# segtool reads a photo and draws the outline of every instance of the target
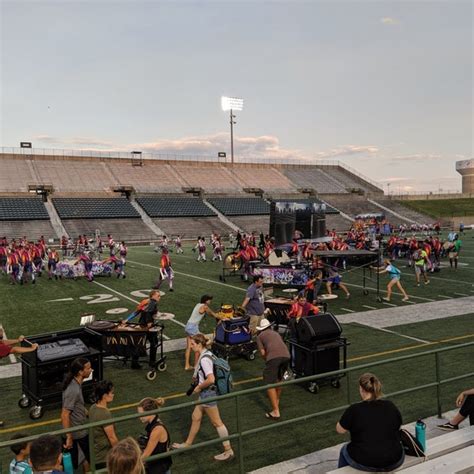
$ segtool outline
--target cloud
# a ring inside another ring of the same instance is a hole
[[[37,135],[32,138],[36,141],[38,141],[43,143],[52,144],[58,144],[62,143],[61,139],[47,135]]]
[[[419,162],[424,162],[430,160],[439,160],[444,158],[443,156],[438,154],[422,153],[418,153],[414,154],[402,155],[398,155],[388,158],[392,161],[397,161],[402,162],[406,161]]]
[[[392,17],[382,17],[380,20],[381,23],[385,25],[397,25],[400,23],[399,20],[396,19]]]
[[[335,148],[334,148],[327,151],[317,152],[316,157],[320,159],[332,159],[337,157],[341,157],[355,155],[366,154],[373,155],[379,152],[380,150],[377,146],[371,145],[347,145]]]

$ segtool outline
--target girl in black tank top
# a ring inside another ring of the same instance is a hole
[[[142,453],[147,457],[168,452],[170,445],[170,437],[167,429],[156,414],[145,415],[148,412],[157,409],[165,403],[162,398],[155,399],[149,398],[145,398],[138,403],[138,412],[145,414],[139,419],[146,424],[145,430],[147,435],[141,437],[141,441],[145,441],[146,445]],[[169,456],[155,461],[147,461],[145,464],[146,474],[169,474],[173,459]],[[164,436],[163,429],[166,434],[166,439],[163,441]]]

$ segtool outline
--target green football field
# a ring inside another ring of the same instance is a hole
[[[98,319],[118,319],[129,314],[154,284],[158,275],[159,257],[149,246],[130,248],[126,279],[98,278],[92,283],[82,280],[48,281],[43,275],[36,285],[10,286],[5,276],[0,276],[0,322],[9,337],[47,333],[78,326],[81,314],[94,312]],[[391,326],[389,332],[355,322],[343,325],[343,335],[351,342],[348,351],[348,364],[352,366],[462,343],[474,340],[474,305],[468,314],[441,319]],[[228,277],[225,283],[220,281],[221,264],[216,262],[197,263],[194,254],[187,246],[183,255],[171,254],[175,276],[175,291],[170,294],[166,283],[161,287],[165,294],[160,301],[160,311],[173,314],[173,318],[164,320],[166,337],[172,339],[184,338],[183,326],[203,293],[214,295],[213,307],[217,308],[221,303],[239,305],[242,301],[248,284],[235,277]],[[342,441],[335,433],[334,426],[339,414],[334,414],[251,437],[244,442],[245,468],[250,470],[326,447]],[[104,364],[105,377],[116,384],[116,396],[112,407],[116,415],[131,414],[135,409],[133,404],[145,396],[164,396],[170,405],[190,401],[184,394],[190,382],[189,373],[183,371],[183,351],[168,352],[168,369],[151,382],[146,380],[144,371],[133,371],[115,361]],[[443,266],[441,273],[433,274],[429,285],[416,288],[413,271],[398,263],[403,272],[402,281],[413,303],[403,303],[399,294],[393,297],[391,304],[405,307],[408,314],[417,304],[452,300],[474,295],[474,232],[467,232],[462,236],[463,246],[458,271]],[[21,395],[21,377],[1,379],[0,418],[5,421],[5,427],[0,430],[0,441],[8,440],[14,433],[32,434],[60,428],[58,408],[47,409],[43,418],[35,422],[16,404]],[[345,378],[340,390],[325,385],[316,396],[297,385],[285,389],[282,399],[282,420],[346,404]],[[386,393],[434,381],[434,357],[424,357],[406,362],[380,366],[373,370],[381,377]],[[339,315],[390,307],[375,300],[375,281],[367,281],[369,295],[363,295],[361,272],[348,270],[343,280],[350,287],[351,299],[339,298],[330,302],[329,311]],[[396,398],[406,422],[435,413],[435,389],[429,389]],[[174,472],[222,472],[222,466],[211,460],[219,448],[210,446],[175,458]],[[237,358],[230,360],[237,390],[261,385],[262,360],[249,361]],[[473,346],[445,353],[441,358],[441,376],[445,378],[472,371]],[[264,415],[269,403],[262,392],[247,396],[242,401],[243,427],[250,428],[267,425]],[[179,413],[172,412],[163,416],[170,430],[173,441],[183,441],[189,427],[191,408]],[[456,393],[465,386],[472,385],[472,380],[452,383],[442,387],[443,410],[453,408]],[[221,414],[231,433],[236,429],[235,410],[232,402],[221,402]],[[119,436],[138,435],[143,428],[137,419],[117,426]],[[206,419],[196,441],[208,440],[215,436],[215,431]],[[215,324],[211,317],[201,325],[203,332],[211,333]],[[357,385],[353,375],[351,381],[352,400],[357,400]],[[226,465],[228,472],[237,472],[239,463],[235,460]],[[4,450],[0,453],[3,469],[11,454]],[[381,275],[381,289],[385,290],[388,277]],[[13,363],[7,358],[1,361],[2,366]]]

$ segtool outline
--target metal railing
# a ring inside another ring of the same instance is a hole
[[[238,447],[239,473],[245,473],[245,464],[243,444],[244,437],[287,426],[306,421],[314,418],[339,412],[351,405],[351,384],[350,375],[355,372],[360,372],[366,369],[392,363],[397,363],[433,355],[435,364],[435,381],[386,394],[385,398],[390,398],[436,387],[436,412],[439,418],[442,414],[441,386],[453,382],[474,377],[474,371],[445,379],[441,379],[440,354],[451,351],[470,347],[474,347],[474,341],[449,347],[437,349],[360,365],[326,373],[243,390],[212,398],[207,398],[203,401],[188,402],[143,413],[137,413],[114,418],[112,423],[117,424],[149,415],[166,413],[190,408],[203,403],[233,399],[235,404],[236,432],[228,436],[194,444],[188,447],[174,450],[147,458],[149,461],[156,460],[175,455],[222,443],[224,440],[237,441]],[[241,400],[244,396],[265,391],[269,388],[286,387],[292,385],[345,375],[347,379],[347,403],[333,408],[314,412],[276,423],[246,430],[242,428]],[[94,428],[111,424],[109,419],[72,428],[53,431],[48,434],[59,435],[86,429],[88,430],[89,438],[91,473],[106,473],[107,469],[95,470],[95,458]],[[0,442],[0,450],[22,441],[17,439],[12,441]],[[26,442],[32,441],[42,435],[38,434],[21,439]]]
[[[131,160],[133,156],[132,152],[114,151],[80,150],[37,148],[1,147],[0,154],[11,154],[34,158],[35,155],[45,156],[94,158]],[[294,165],[319,166],[338,166],[383,191],[383,185],[365,176],[348,165],[337,160],[322,160],[315,158],[302,159],[284,158],[263,158],[248,156],[239,156],[235,163],[238,164]],[[144,152],[140,155],[143,161],[153,160],[176,161],[197,162],[230,163],[230,158],[219,158],[218,156],[200,155],[183,155],[172,153],[156,153]]]

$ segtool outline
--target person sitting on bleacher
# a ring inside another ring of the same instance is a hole
[[[438,426],[438,428],[448,431],[456,430],[459,428],[459,424],[463,421],[469,416],[470,425],[473,426],[474,424],[474,388],[471,388],[460,393],[456,400],[456,406],[460,408],[459,412],[448,422],[444,424]]]
[[[359,390],[362,401],[351,405],[344,413],[336,426],[336,430],[340,435],[350,432],[351,442],[341,447],[338,468],[349,465],[358,470],[372,472],[390,472],[404,463],[404,453],[400,438],[400,430],[402,423],[402,418],[398,409],[391,401],[382,399],[382,385],[376,376],[370,373],[365,373],[359,379]]]

